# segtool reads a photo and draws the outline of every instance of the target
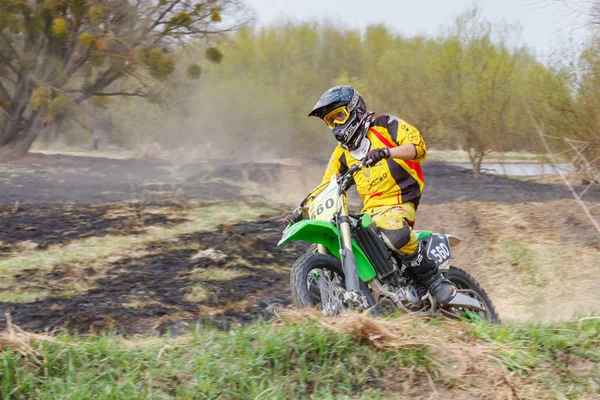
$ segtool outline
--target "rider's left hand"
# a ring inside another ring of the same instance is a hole
[[[302,213],[298,210],[293,211],[295,212],[286,215],[283,221],[284,228],[286,228],[291,224],[295,223],[301,220],[302,220]]]
[[[369,151],[365,157],[365,160],[371,160],[373,164],[374,164],[380,161],[380,160],[390,158],[390,149],[386,147],[382,148],[380,148],[374,149]]]

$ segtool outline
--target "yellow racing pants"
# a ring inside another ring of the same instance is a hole
[[[382,206],[373,208],[366,211],[371,217],[379,229],[387,246],[401,255],[412,255],[418,249],[418,240],[412,229],[414,225],[416,216],[416,210],[412,203],[408,202],[402,204],[391,206]]]

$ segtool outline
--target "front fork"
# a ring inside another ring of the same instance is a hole
[[[343,207],[339,215],[340,220],[339,227],[342,238],[342,247],[340,250],[340,254],[346,282],[346,292],[352,292],[359,291],[359,280],[357,272],[357,266],[356,259],[353,253],[352,246],[352,242],[350,222],[348,215]]]
[[[344,206],[341,208],[338,218],[340,221],[339,228],[342,241],[340,251],[340,256],[345,277],[346,291],[359,291],[359,280],[357,272],[356,260],[352,248],[352,241],[350,221]],[[325,246],[319,244],[317,247],[317,252],[324,254],[330,254]]]

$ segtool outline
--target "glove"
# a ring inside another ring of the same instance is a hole
[[[374,149],[369,151],[365,157],[365,160],[371,160],[371,164],[375,164],[381,160],[384,159],[390,158],[390,149],[386,147],[382,148],[380,148]]]
[[[299,210],[295,210],[294,212],[286,215],[283,221],[284,228],[286,228],[291,224],[295,223],[303,219],[302,214]]]

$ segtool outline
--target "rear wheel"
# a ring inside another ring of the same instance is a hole
[[[472,276],[462,269],[454,267],[451,267],[442,271],[443,275],[455,286],[458,292],[469,296],[475,299],[484,305],[485,311],[470,309],[463,307],[447,306],[441,311],[452,317],[459,317],[471,315],[481,319],[487,320],[491,322],[500,323],[500,318],[490,298],[476,280]]]
[[[343,301],[343,296],[345,292],[345,280],[343,271],[340,260],[330,255],[316,253],[309,251],[302,256],[294,263],[291,273],[291,288],[293,301],[297,307],[311,307],[320,306],[322,310],[326,310],[328,314],[334,315],[348,308]],[[366,296],[370,307],[374,307],[375,301],[370,291],[364,282],[360,282],[360,288]]]

